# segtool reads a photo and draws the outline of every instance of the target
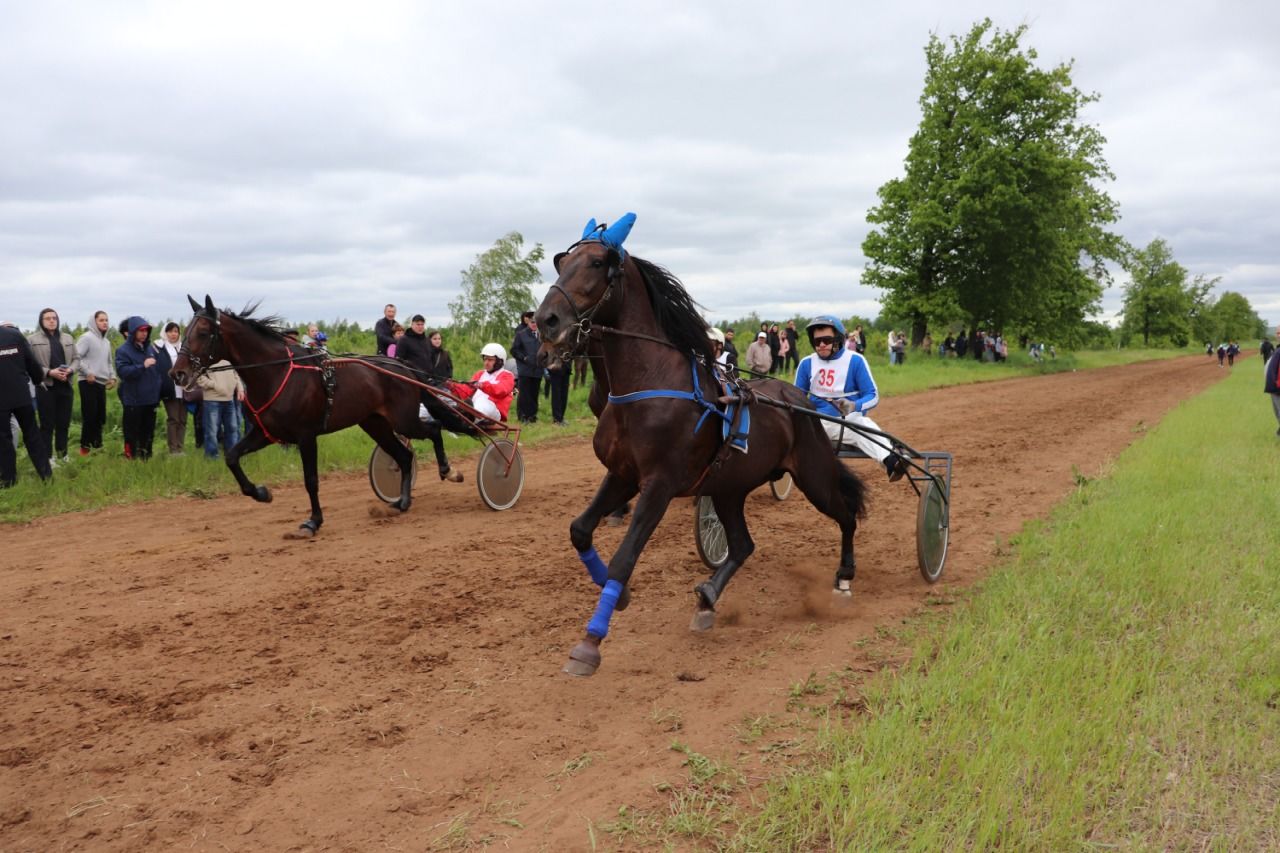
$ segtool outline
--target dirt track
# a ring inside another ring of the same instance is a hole
[[[718,626],[706,636],[689,633],[693,585],[706,575],[694,552],[690,501],[674,504],[635,571],[632,607],[615,618],[599,675],[578,681],[558,672],[594,607],[597,595],[568,542],[567,523],[584,505],[602,473],[586,441],[577,440],[527,451],[528,482],[518,507],[499,515],[482,508],[473,486],[420,481],[414,511],[399,520],[370,519],[371,492],[364,476],[327,477],[322,484],[327,524],[316,542],[281,540],[307,513],[301,484],[284,484],[267,507],[239,497],[163,501],[0,529],[0,851],[145,849],[326,850],[427,849],[460,817],[471,836],[515,849],[587,849],[589,821],[611,820],[620,805],[655,806],[654,783],[681,780],[683,756],[669,749],[674,737],[700,752],[732,759],[741,748],[734,729],[747,716],[784,715],[789,687],[814,672],[884,663],[853,644],[983,573],[995,546],[1030,517],[1041,516],[1073,486],[1072,466],[1089,476],[1175,405],[1225,375],[1209,358],[1193,358],[955,388],[889,399],[876,411],[880,424],[920,448],[950,450],[955,457],[952,547],[942,583],[928,588],[914,567],[915,494],[862,462],[874,503],[857,536],[858,574],[853,605],[833,611],[828,590],[838,556],[837,530],[797,494],[780,504],[762,489],[747,502],[757,551],[726,592]],[[608,558],[621,536],[620,528],[602,528],[596,546]]]

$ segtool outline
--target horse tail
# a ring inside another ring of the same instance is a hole
[[[839,487],[841,496],[850,512],[859,520],[864,519],[866,515],[867,491],[864,482],[845,465],[837,459],[836,464],[839,469]]]

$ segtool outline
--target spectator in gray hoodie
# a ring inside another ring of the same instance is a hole
[[[92,449],[102,449],[102,435],[106,417],[106,392],[114,388],[117,384],[112,345],[106,335],[110,326],[107,313],[102,310],[95,312],[87,329],[75,343],[75,350],[79,360],[78,373],[82,423],[79,455],[86,456]]]

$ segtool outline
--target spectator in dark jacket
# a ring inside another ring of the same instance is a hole
[[[393,332],[397,310],[395,304],[387,304],[384,308],[384,317],[375,323],[375,333],[377,344],[377,355],[386,355],[388,347],[396,343]]]
[[[536,357],[540,345],[533,311],[525,311],[521,317],[521,324],[517,327],[511,349],[511,353],[517,364],[517,418],[523,423],[536,423],[538,408],[538,395],[543,369],[537,364]]]
[[[24,439],[28,455],[38,475],[45,481],[51,477],[49,458],[37,424],[31,388],[44,380],[44,372],[23,335],[11,325],[0,323],[0,489],[12,486],[16,481],[16,456],[10,416],[16,419]]]
[[[1266,363],[1264,374],[1264,391],[1271,396],[1273,411],[1279,423],[1280,421],[1280,374],[1280,348],[1276,348]],[[1280,339],[1280,329],[1277,329],[1277,338]],[[1280,428],[1277,428],[1277,436],[1280,436]]]
[[[734,371],[738,368],[739,353],[734,343],[735,331],[732,327],[726,327],[723,332],[725,338],[724,345],[724,352],[726,356],[727,365]]]
[[[410,326],[396,343],[396,358],[404,362],[425,376],[431,372],[430,346],[425,333],[425,318],[420,314],[414,316],[410,322]]]
[[[442,333],[438,330],[432,330],[427,336],[430,349],[429,359],[430,365],[429,370],[435,378],[443,380],[453,379],[453,366],[450,354],[443,346]]]
[[[151,458],[156,419],[156,409],[160,401],[164,378],[160,372],[156,347],[149,341],[152,326],[140,316],[130,316],[127,326],[127,339],[115,350],[116,371],[121,383],[121,398],[124,409],[123,419],[127,436],[131,441],[126,441],[126,458],[145,460]]]

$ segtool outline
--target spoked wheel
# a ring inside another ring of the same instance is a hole
[[[369,479],[373,491],[379,499],[389,504],[399,500],[401,489],[401,470],[395,460],[380,447],[375,445],[369,461]],[[417,461],[415,454],[411,476],[411,485],[416,485]]]
[[[712,570],[719,568],[728,558],[728,548],[726,531],[716,513],[712,499],[708,496],[699,496],[695,502],[695,539],[697,551],[702,562]]]
[[[919,568],[922,576],[928,583],[935,583],[942,574],[948,547],[949,535],[948,498],[938,480],[930,478],[925,481],[920,496],[917,514],[917,552]]]
[[[770,482],[770,488],[774,496],[778,501],[782,501],[786,499],[792,491],[793,485],[792,475],[788,472],[776,480]]]
[[[502,511],[511,508],[518,501],[524,485],[525,471],[521,452],[514,443],[506,439],[496,439],[489,443],[480,456],[477,474],[477,487],[482,500],[491,510]]]

